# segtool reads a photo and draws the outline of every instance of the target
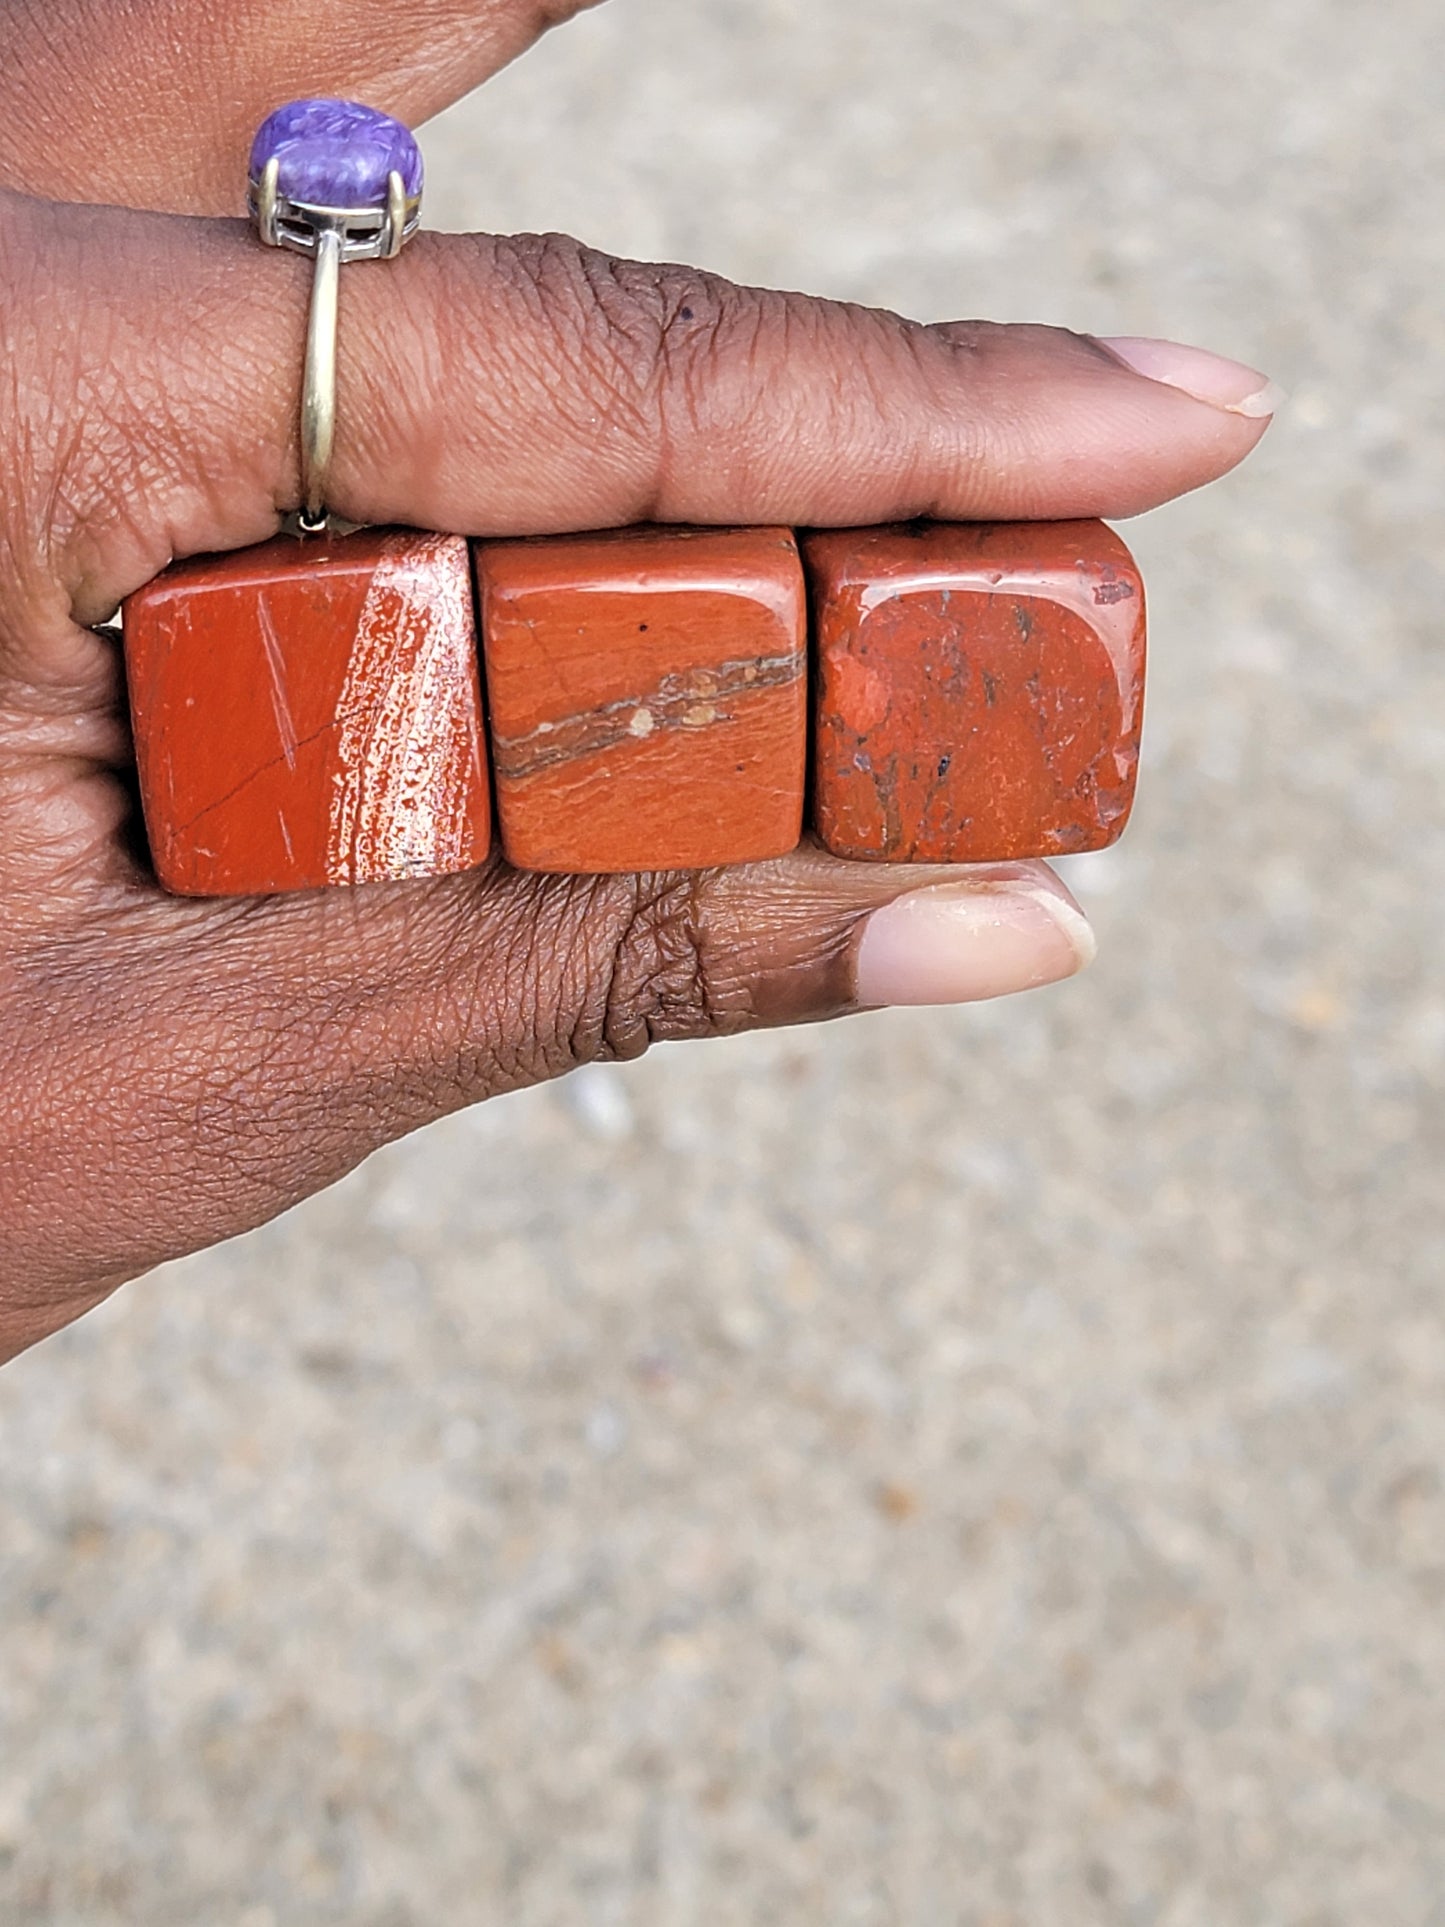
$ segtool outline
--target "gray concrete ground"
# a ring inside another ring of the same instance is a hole
[[[1196,340],[1259,362],[1294,390],[1293,408],[1247,471],[1131,531],[1152,580],[1156,643],[1143,796],[1127,843],[1070,871],[1100,924],[1100,962],[1076,985],[998,1006],[672,1051],[461,1117],[396,1149],[272,1229],[154,1277],[0,1381],[0,1921],[90,1927],[903,1923],[908,1927],[1418,1927],[1445,1921],[1445,1319],[1442,1303],[1442,423],[1440,13],[1422,0],[1203,0],[798,5],[798,0],[619,0],[551,40],[431,136],[438,221],[574,229],[607,246],[941,315],[978,312]]]

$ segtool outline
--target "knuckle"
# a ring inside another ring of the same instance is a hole
[[[634,424],[651,436],[674,407],[696,407],[704,390],[728,367],[746,368],[755,360],[760,337],[769,324],[769,309],[781,299],[693,268],[620,259],[561,236],[543,236],[526,243],[521,263],[534,289],[540,317],[568,363],[589,406],[610,421]]]
[[[752,1013],[745,987],[730,980],[708,928],[707,897],[711,872],[589,879],[578,898],[591,930],[584,994],[576,1007],[567,1043],[570,1062],[636,1058],[653,1042],[727,1034],[746,1027]]]

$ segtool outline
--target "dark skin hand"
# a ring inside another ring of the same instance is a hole
[[[307,294],[307,264],[260,248],[236,214],[253,127],[280,100],[311,92],[358,96],[414,122],[468,91],[573,8],[559,0],[353,0],[342,21],[329,0],[0,0],[0,368],[0,972],[0,1360],[23,1350],[152,1265],[252,1227],[338,1177],[378,1146],[454,1108],[650,1042],[823,1017],[910,992],[897,930],[860,963],[869,913],[926,885],[974,921],[979,904],[1068,903],[1042,865],[901,872],[840,862],[809,848],[778,862],[687,876],[543,878],[491,866],[463,878],[237,902],[181,902],[160,892],[137,850],[116,646],[91,628],[173,558],[266,539],[297,500],[296,406]],[[918,515],[960,519],[1133,514],[1222,474],[1248,453],[1267,424],[1245,372],[1199,358],[1149,380],[1100,344],[1059,331],[960,322],[924,327],[886,313],[730,285],[694,269],[617,261],[561,237],[424,236],[395,264],[347,271],[341,347],[343,411],[332,498],[345,517],[470,533],[529,533],[643,521],[847,525]],[[1078,966],[1041,954],[1073,914],[1064,908],[1034,948],[957,978],[961,996],[1024,987]]]

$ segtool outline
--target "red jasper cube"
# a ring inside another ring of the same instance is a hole
[[[801,833],[806,763],[806,594],[796,542],[787,529],[693,530],[646,528],[612,533],[477,545],[477,564],[501,844],[509,862],[530,870],[591,873],[703,867],[779,855],[795,847]]]
[[[1120,538],[1098,521],[989,525],[914,524],[806,535],[802,545],[813,597],[819,659],[815,709],[814,826],[826,847],[843,856],[886,861],[978,862],[1063,854],[1103,848],[1121,835],[1132,805],[1138,756],[1145,657],[1145,604],[1140,573]]]
[[[490,839],[490,808],[468,548],[463,538],[365,530],[346,537],[280,538],[249,550],[180,562],[126,601],[123,617],[125,653],[144,815],[157,875],[167,890],[193,896],[264,893],[462,871],[485,860]]]

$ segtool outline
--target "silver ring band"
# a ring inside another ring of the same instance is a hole
[[[326,230],[318,236],[309,313],[301,411],[301,527],[308,532],[319,532],[326,522],[325,500],[334,446],[337,405],[337,359],[340,271],[342,259],[342,241],[336,230]]]

